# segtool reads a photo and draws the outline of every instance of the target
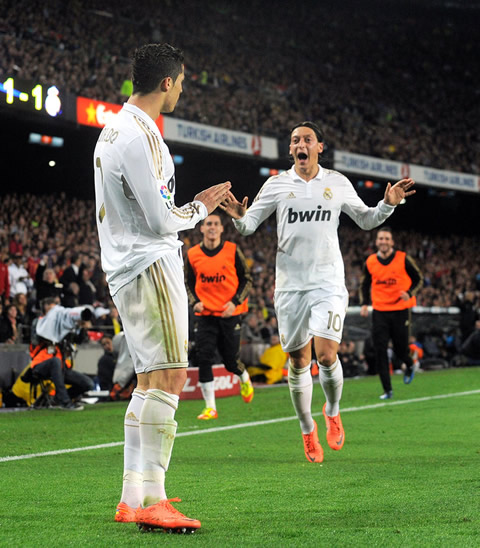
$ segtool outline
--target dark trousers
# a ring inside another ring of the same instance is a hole
[[[43,379],[52,381],[55,386],[56,398],[60,404],[64,405],[70,403],[71,399],[76,397],[89,390],[93,390],[94,383],[88,376],[68,368],[63,369],[61,360],[55,356],[38,364],[34,368],[34,374]],[[69,384],[72,386],[67,391],[65,384]]]
[[[71,399],[74,399],[88,391],[94,389],[94,383],[92,379],[85,374],[81,373],[70,368],[65,368],[64,373],[64,379],[65,383],[72,386],[68,389],[68,393]]]
[[[195,347],[195,360],[194,365],[199,366],[199,382],[211,382],[214,378],[212,368],[215,362],[215,358],[217,349],[227,370],[239,376],[245,371],[245,366],[240,360],[239,356],[240,350],[241,316],[236,315],[229,318],[224,318],[213,316],[200,316],[196,317]]]
[[[392,390],[392,386],[390,377],[388,353],[387,353],[389,341],[392,341],[393,350],[395,354],[409,369],[413,366],[413,362],[410,356],[409,349],[409,340],[411,320],[411,309],[394,311],[381,311],[373,310],[372,319],[372,337],[375,351],[376,365],[384,391],[388,392]]]
[[[56,398],[60,404],[64,405],[69,403],[71,401],[65,386],[64,377],[62,367],[62,363],[60,359],[56,357],[54,357],[39,363],[34,368],[34,374],[44,380],[50,380],[54,383],[55,387]]]

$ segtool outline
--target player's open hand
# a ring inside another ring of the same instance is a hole
[[[409,196],[413,195],[417,191],[409,189],[416,183],[410,178],[399,180],[393,187],[390,182],[388,182],[385,193],[384,198],[384,202],[389,205],[394,206],[398,205],[401,201]]]
[[[194,200],[202,202],[206,207],[209,214],[216,209],[224,198],[231,187],[231,181],[226,181],[226,182],[215,185],[204,190],[195,196]]]
[[[220,206],[227,214],[236,219],[240,219],[245,215],[247,208],[248,201],[248,197],[246,195],[241,202],[238,201],[231,191],[228,191],[225,198],[221,201]]]

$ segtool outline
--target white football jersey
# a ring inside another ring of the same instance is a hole
[[[268,179],[262,187],[244,217],[233,222],[242,235],[252,234],[262,222],[275,212],[277,221],[278,246],[276,260],[276,291],[298,291],[316,289],[326,283],[330,285],[344,285],[344,268],[337,231],[341,211],[347,213],[362,229],[369,230],[380,225],[391,215],[395,208],[381,200],[376,207],[368,207],[360,198],[347,178],[338,172],[319,167],[319,172],[315,178],[307,182],[298,175],[293,167],[289,170]]]
[[[175,188],[174,164],[169,151],[156,124],[145,112],[131,104],[124,104],[123,108],[103,129],[97,142],[94,155],[96,206],[97,226],[100,240],[102,265],[112,295],[167,252],[179,248],[182,244],[178,237],[179,231],[193,228],[198,222],[207,216],[207,210],[203,203],[195,201],[178,208],[174,204]]]

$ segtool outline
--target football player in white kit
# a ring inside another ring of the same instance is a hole
[[[118,115],[109,121],[101,133],[94,152],[96,210],[102,262],[112,298],[121,316],[130,353],[134,362],[138,381],[125,415],[125,439],[123,489],[115,520],[121,522],[135,522],[144,528],[160,528],[182,532],[192,532],[200,527],[200,521],[187,518],[170,504],[165,493],[165,473],[168,468],[177,426],[174,417],[186,378],[188,338],[188,305],[178,231],[192,228],[214,210],[231,185],[228,181],[198,193],[191,203],[178,208],[174,201],[175,189],[174,166],[170,153],[155,122],[160,114],[173,112],[181,93],[184,76],[183,53],[169,44],[148,44],[135,51],[132,67],[133,93]]]
[[[323,137],[320,128],[312,122],[302,122],[291,130],[289,150],[295,162],[291,169],[267,180],[256,197],[251,207],[247,209],[248,197],[239,202],[230,191],[220,206],[233,217],[236,228],[244,235],[252,234],[262,222],[275,212],[277,221],[278,248],[276,258],[275,306],[282,349],[290,354],[288,380],[292,400],[302,431],[305,455],[309,461],[319,463],[323,461],[323,450],[318,440],[317,425],[311,414],[312,378],[310,371],[312,337],[319,368],[319,378],[326,400],[323,410],[327,431],[326,436],[328,445],[335,450],[342,449],[345,438],[339,408],[343,385],[343,371],[337,353],[341,339],[348,298],[344,277],[344,267],[339,245],[337,229],[341,212],[347,213],[363,230],[373,229],[385,221],[404,198],[414,193],[412,179],[403,179],[394,185],[387,184],[384,198],[374,207],[367,207],[357,194],[349,180],[338,172],[326,169],[318,164],[318,157],[323,151]]]

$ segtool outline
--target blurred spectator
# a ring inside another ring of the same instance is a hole
[[[19,255],[17,256],[22,256],[23,254],[23,246],[21,242],[20,235],[18,232],[14,232],[16,233],[13,233],[11,239],[9,243],[9,254],[13,257]]]
[[[477,320],[475,324],[475,329],[468,337],[464,342],[461,348],[461,354],[466,358],[465,365],[480,365],[480,320]]]
[[[94,285],[90,279],[90,273],[87,269],[82,267],[80,271],[79,284],[79,293],[78,297],[81,306],[86,304],[93,305],[96,299],[96,289]]]
[[[342,365],[345,377],[353,377],[363,375],[365,371],[364,365],[357,355],[354,341],[343,339],[339,346],[338,354]]]
[[[474,331],[476,322],[480,317],[479,310],[475,302],[475,293],[472,291],[466,291],[465,294],[458,294],[456,305],[460,308],[460,321],[459,325],[461,333],[461,338],[462,342],[466,341],[470,334]]]
[[[21,342],[21,334],[18,329],[17,324],[17,309],[14,304],[10,304],[5,307],[4,314],[0,317],[0,343],[16,344]]]
[[[113,376],[116,364],[116,357],[113,350],[113,342],[111,336],[104,336],[99,340],[104,350],[104,354],[99,359],[97,365],[97,378],[101,390],[111,390],[113,386]]]
[[[73,282],[80,284],[80,268],[82,264],[82,257],[78,254],[74,254],[71,258],[71,262],[69,266],[65,269],[60,279],[60,283],[62,283],[64,287],[68,287],[72,281]]]
[[[28,253],[29,250],[26,250],[27,256],[27,261],[26,268],[28,272],[30,277],[34,280],[36,279],[36,275],[37,269],[41,259],[40,259],[38,247],[34,246],[31,250],[29,254]]]
[[[240,360],[248,367],[258,365],[260,357],[269,345],[262,336],[261,329],[258,318],[255,312],[250,312],[247,316],[242,326],[241,335]]]
[[[420,369],[421,365],[421,361],[424,357],[424,352],[422,344],[418,341],[415,336],[411,335],[409,339],[409,344],[410,354],[414,363],[414,367],[416,371]]]
[[[79,284],[75,282],[70,282],[68,286],[64,291],[61,301],[62,306],[69,308],[73,308],[79,306],[80,304],[79,298],[80,288]]]
[[[118,311],[115,306],[112,305],[110,308],[110,314],[107,318],[107,324],[108,326],[110,321],[111,323],[114,335],[115,335],[119,334],[122,330],[122,326]]]
[[[282,350],[278,333],[276,333],[271,335],[268,346],[264,351],[259,358],[258,364],[250,366],[248,369],[252,379],[258,382],[264,382],[268,384],[272,384],[284,381],[284,369],[287,363],[288,354]]]
[[[61,297],[62,293],[63,285],[58,282],[54,268],[46,268],[46,261],[43,257],[36,270],[35,276],[36,300],[37,307],[39,307],[42,300],[47,297]]]
[[[9,300],[10,296],[10,284],[9,280],[8,259],[8,254],[4,251],[0,250],[0,303],[7,304]]]
[[[116,358],[116,364],[113,376],[113,386],[110,392],[110,398],[115,401],[120,400],[126,400],[130,398],[132,392],[136,385],[136,378],[133,361],[130,355],[125,337],[124,332],[120,332],[113,337],[113,351]]]
[[[24,260],[22,254],[17,254],[13,256],[13,261],[8,268],[9,272],[10,292],[10,297],[14,297],[18,293],[22,293],[26,294],[33,288],[33,282],[23,264]]]
[[[12,303],[17,309],[16,319],[18,334],[18,342],[26,343],[30,343],[30,331],[32,320],[32,313],[28,306],[27,296],[23,293],[17,293],[14,298]]]

